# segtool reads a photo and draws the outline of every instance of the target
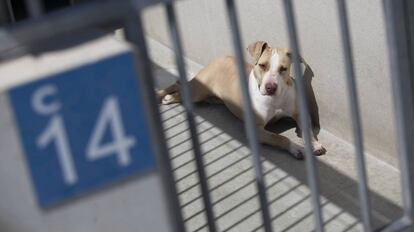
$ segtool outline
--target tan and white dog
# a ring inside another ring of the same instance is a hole
[[[286,137],[266,130],[265,127],[268,123],[273,123],[283,117],[291,117],[296,121],[298,126],[300,126],[296,91],[294,79],[289,75],[292,61],[289,49],[275,48],[271,48],[266,42],[258,41],[248,46],[248,50],[254,61],[254,65],[248,64],[245,65],[246,72],[250,74],[248,78],[249,88],[252,104],[256,117],[256,124],[260,142],[287,150],[295,157],[299,159],[303,159],[304,147],[292,141]],[[234,57],[223,57],[213,61],[200,71],[189,83],[192,95],[192,102],[211,101],[224,103],[231,112],[242,120],[242,94],[240,90],[239,79],[236,62]],[[168,104],[180,102],[179,84],[177,83],[163,90],[158,90],[157,94],[163,104]],[[311,135],[314,155],[322,155],[327,151],[319,142],[311,129]]]

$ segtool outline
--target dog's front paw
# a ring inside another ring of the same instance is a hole
[[[316,143],[313,143],[313,154],[316,156],[320,156],[325,154],[327,150],[318,142],[314,142]]]
[[[289,151],[295,158],[300,159],[304,159],[305,150],[304,147],[295,143],[291,143],[289,150]],[[324,155],[325,154],[327,150],[318,142],[314,143],[313,144],[313,155],[318,156]]]
[[[296,159],[300,160],[304,159],[304,147],[292,142],[290,145],[289,150],[289,151]]]

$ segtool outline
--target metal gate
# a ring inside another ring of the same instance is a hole
[[[204,166],[189,89],[187,82],[186,71],[180,35],[172,0],[114,0],[94,1],[47,14],[43,14],[41,0],[26,0],[27,11],[30,15],[31,19],[5,27],[0,30],[0,60],[7,60],[25,54],[33,44],[51,37],[97,26],[114,25],[125,28],[127,40],[135,45],[137,70],[142,78],[139,79],[146,102],[147,114],[151,121],[152,139],[160,145],[155,147],[167,198],[174,231],[185,231],[184,224],[170,162],[161,123],[160,114],[153,91],[154,87],[153,72],[144,36],[141,15],[145,8],[154,4],[164,4],[175,51],[175,57],[182,86],[183,103],[191,136],[191,140],[197,168],[197,172],[200,183],[204,208],[207,219],[207,227],[209,231],[217,231],[216,222]],[[414,118],[414,83],[411,77],[414,71],[414,2],[407,0],[384,0],[392,75],[394,79],[392,83],[397,122],[404,211],[404,216],[380,231],[414,231],[414,172],[412,168],[414,147],[411,142],[414,138],[414,126],[411,122]],[[367,183],[359,108],[354,74],[352,49],[345,0],[337,0],[338,9],[346,71],[348,91],[352,119],[355,150],[357,161],[360,207],[364,231],[373,231],[369,193]],[[260,155],[260,150],[249,93],[243,58],[242,41],[240,34],[236,9],[234,0],[225,0],[228,18],[231,25],[235,56],[236,54],[244,107],[245,129],[252,155],[264,231],[278,230],[272,227]],[[324,231],[320,198],[319,182],[310,140],[308,113],[304,82],[302,78],[296,78],[299,98],[301,128],[304,128],[304,133],[306,164],[313,208],[316,231]],[[283,0],[290,44],[293,60],[295,77],[302,72],[299,59],[300,52],[292,0]],[[9,11],[11,20],[13,21],[13,12]],[[16,46],[26,48],[16,50]],[[8,5],[10,10],[10,1],[6,1]]]

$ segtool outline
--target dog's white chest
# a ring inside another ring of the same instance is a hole
[[[271,120],[275,118],[279,119],[286,116],[292,116],[295,110],[295,93],[293,88],[289,86],[279,85],[280,93],[275,96],[265,96],[261,94],[257,86],[257,82],[254,76],[250,75],[249,80],[249,89],[251,97],[252,104],[255,111],[258,115],[264,122],[266,124]]]

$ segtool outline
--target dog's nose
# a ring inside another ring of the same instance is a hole
[[[275,93],[277,89],[277,84],[275,83],[266,83],[265,86],[266,91],[267,95],[271,95],[275,94]]]

